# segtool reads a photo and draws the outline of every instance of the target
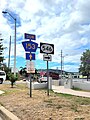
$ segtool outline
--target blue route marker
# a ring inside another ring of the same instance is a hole
[[[26,41],[22,42],[22,44],[26,52],[36,52],[37,48],[38,48],[38,44],[34,42],[30,41]]]
[[[33,53],[26,53],[26,60],[35,60],[35,54]]]
[[[24,35],[25,39],[36,40],[36,35],[32,34],[25,33]]]

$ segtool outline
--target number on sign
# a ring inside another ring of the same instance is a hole
[[[35,49],[35,44],[26,43],[26,48],[31,49]]]
[[[41,46],[41,50],[46,53],[51,53],[53,51],[53,47],[49,45],[44,44]]]

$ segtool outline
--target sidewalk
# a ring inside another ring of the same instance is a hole
[[[90,98],[90,92],[77,91],[75,90],[64,88],[64,86],[56,86],[52,85],[52,88],[54,92],[68,94],[75,95],[75,96],[88,97]]]

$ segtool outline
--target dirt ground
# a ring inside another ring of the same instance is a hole
[[[51,91],[49,96],[47,96],[47,90],[32,90],[32,98],[30,98],[29,91],[29,90],[26,86],[26,84],[22,84],[14,85],[14,88],[11,88],[10,85],[0,84],[0,90],[4,90],[6,94],[0,95],[0,104],[17,116],[22,120],[90,120],[90,98],[86,98],[73,96],[69,95],[62,94],[58,94],[54,93]]]

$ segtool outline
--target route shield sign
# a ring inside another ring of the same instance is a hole
[[[33,53],[26,53],[26,60],[35,60],[35,54]]]
[[[53,54],[54,54],[54,45],[52,44],[44,43],[40,43],[40,53]]]
[[[36,40],[36,35],[32,34],[25,33],[24,35],[25,39]]]
[[[38,49],[38,44],[34,42],[30,41],[26,41],[22,42],[22,44],[26,52],[36,52],[37,47]]]

